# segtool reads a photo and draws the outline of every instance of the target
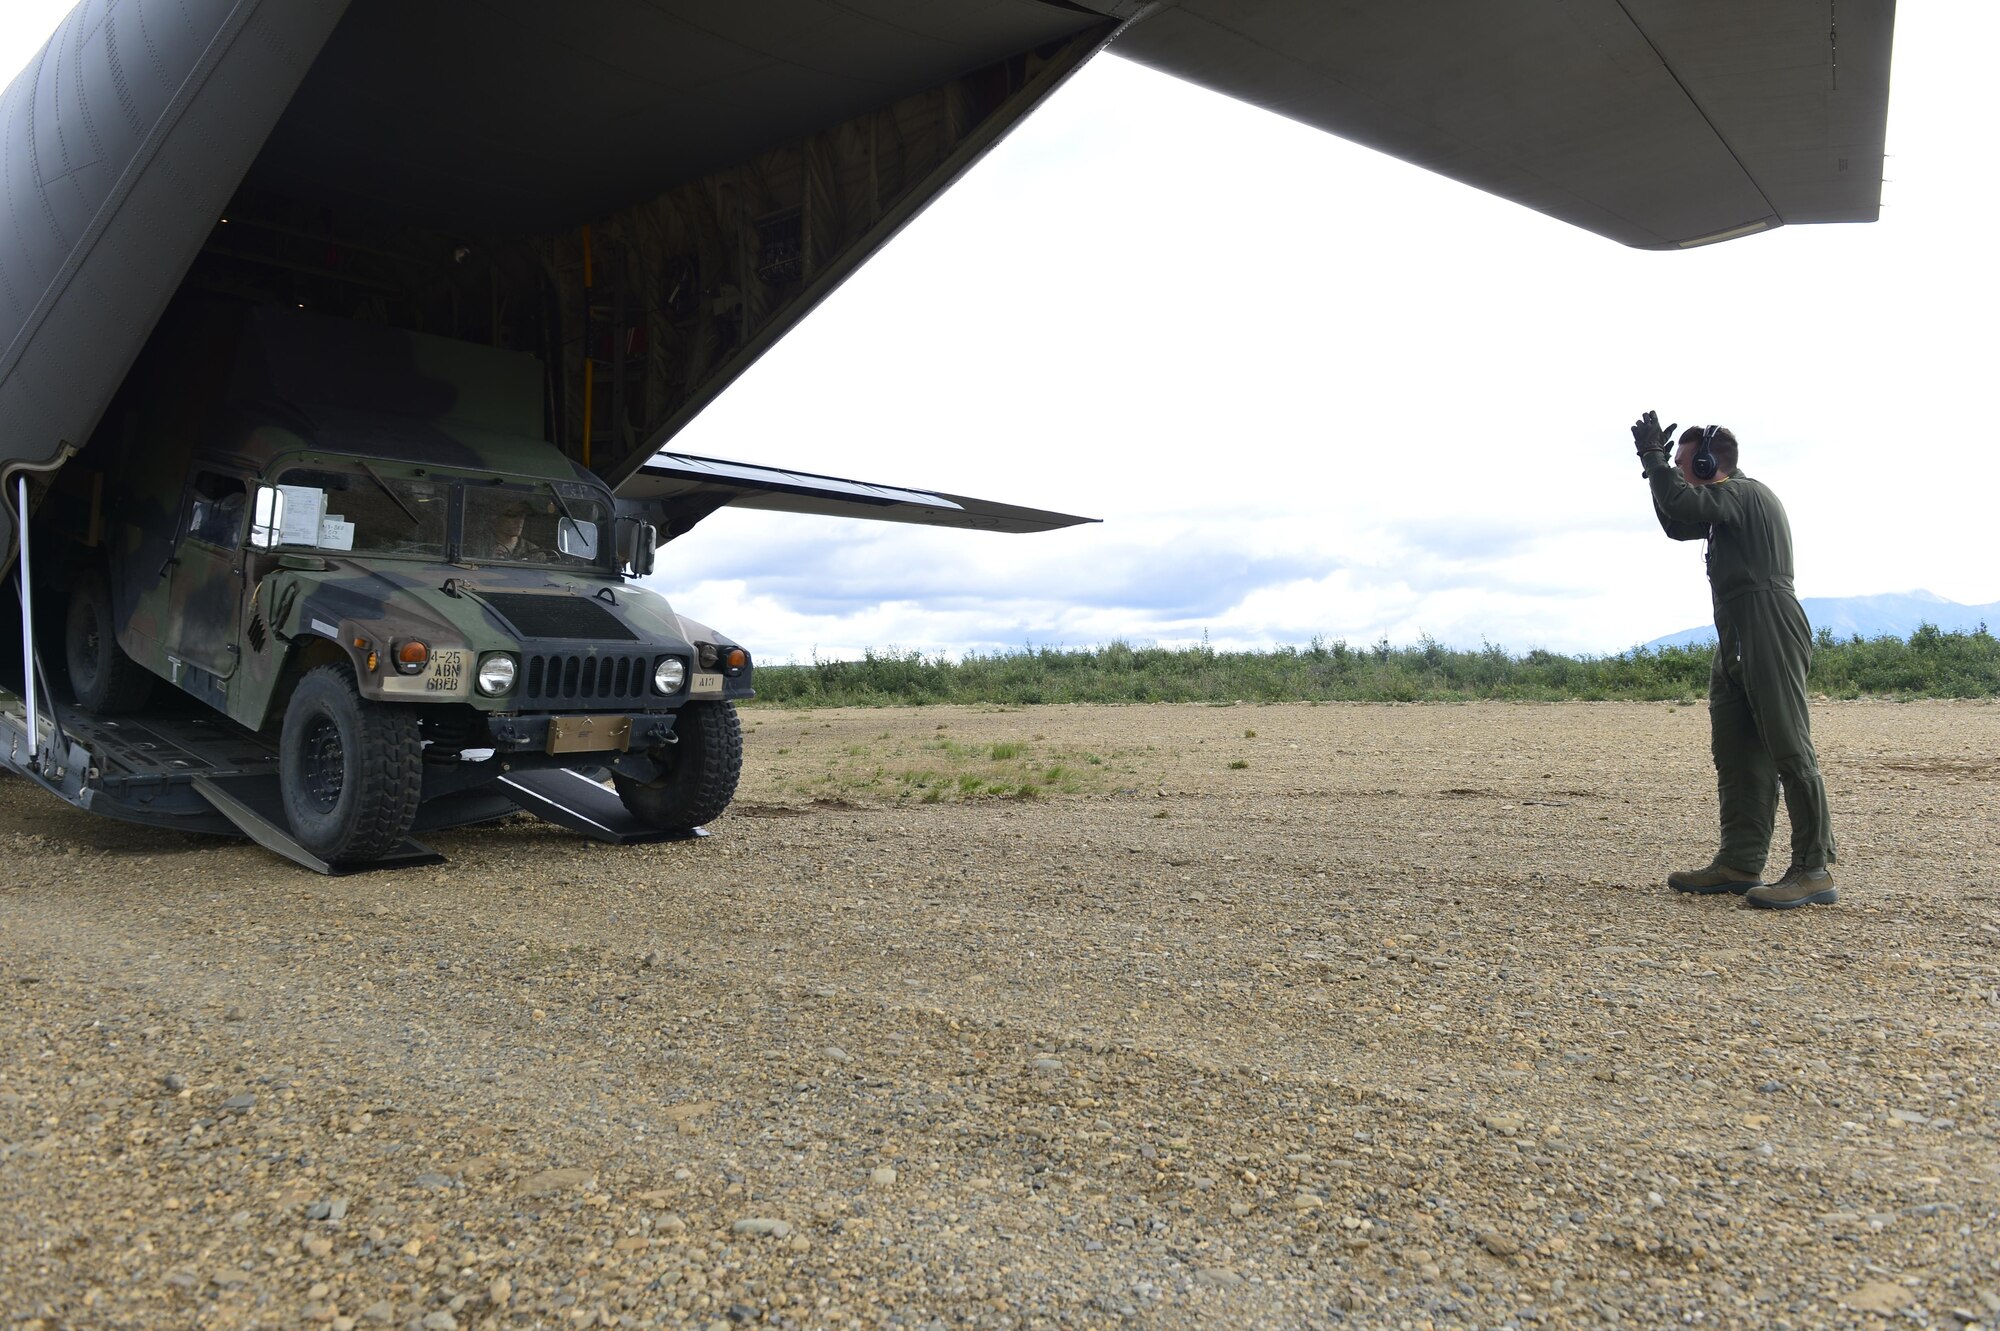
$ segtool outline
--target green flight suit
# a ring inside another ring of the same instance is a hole
[[[1811,628],[1794,592],[1792,543],[1787,516],[1778,498],[1764,485],[1739,473],[1706,485],[1691,484],[1661,451],[1644,455],[1656,513],[1666,535],[1677,540],[1705,539],[1718,643],[1710,683],[1711,746],[1717,777],[1721,830],[1719,862],[1745,872],[1762,874],[1772,841],[1778,791],[1782,788],[1792,827],[1791,864],[1812,869],[1834,863],[1835,849],[1824,787],[1811,738],[1806,683],[1812,652]]]

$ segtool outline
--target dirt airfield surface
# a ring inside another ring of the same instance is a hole
[[[745,713],[748,761],[738,804],[705,841],[615,850],[524,819],[433,837],[448,866],[326,880],[241,845],[92,820],[11,777],[0,792],[0,1327],[908,1327],[2000,1326],[2000,706],[1827,703],[1814,716],[1841,847],[1839,907],[1775,914],[1666,892],[1665,871],[1705,861],[1713,840],[1705,710],[1664,704],[952,708]]]

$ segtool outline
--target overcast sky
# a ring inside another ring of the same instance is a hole
[[[1649,405],[1666,421],[1730,424],[1743,442],[1743,470],[1773,485],[1791,512],[1802,596],[1840,596],[1924,588],[1965,603],[2000,600],[1991,498],[2000,488],[1986,386],[1995,376],[1996,274],[1985,61],[2000,35],[2000,7],[1983,0],[1899,6],[1882,221],[1868,226],[1792,227],[1682,254],[1636,252],[1390,159],[1113,58],[1098,58],[749,372],[675,442],[678,450],[996,499],[1103,518],[1056,534],[1008,536],[725,511],[662,551],[660,585],[683,611],[737,637],[767,660],[854,656],[866,647],[934,650],[1140,642],[1262,646],[1326,637],[1611,652],[1709,618],[1700,548],[1661,537],[1630,447],[1628,423]],[[0,11],[0,67],[25,64],[69,6],[11,0]]]

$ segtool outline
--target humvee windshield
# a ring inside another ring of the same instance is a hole
[[[548,485],[499,484],[465,485],[463,519],[460,547],[462,559],[492,563],[524,563],[570,567],[601,565],[611,546],[607,507],[583,486],[563,485],[559,494]]]
[[[580,568],[605,566],[612,547],[609,507],[595,489],[581,484],[479,481],[434,476],[415,479],[385,475],[372,469],[358,474],[317,468],[289,468],[276,482],[284,500],[279,529],[254,544],[399,557]]]
[[[440,559],[447,555],[451,483],[435,479],[413,479],[296,468],[283,473],[277,481],[285,500],[282,526],[275,545]]]

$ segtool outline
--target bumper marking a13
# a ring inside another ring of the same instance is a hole
[[[689,693],[696,695],[711,695],[720,696],[724,691],[724,677],[719,673],[694,672],[690,678]]]

